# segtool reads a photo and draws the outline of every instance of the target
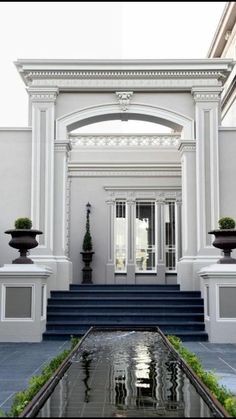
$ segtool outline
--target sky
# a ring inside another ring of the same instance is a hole
[[[206,2],[201,2],[0,2],[1,75],[0,80],[0,127],[15,127],[28,126],[28,99],[24,84],[17,71],[14,62],[18,59],[42,58],[107,59],[131,59],[206,58],[208,50],[225,6],[227,2]]]

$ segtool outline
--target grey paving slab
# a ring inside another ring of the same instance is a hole
[[[44,366],[49,363],[51,359],[55,357],[59,353],[70,346],[70,341],[44,341],[39,343],[0,343],[0,409],[6,412],[10,409],[12,403],[16,392],[24,390],[28,387],[30,378],[35,375],[38,375]]]
[[[209,371],[213,371],[218,378],[218,382],[226,387],[236,395],[236,344],[214,344],[207,342],[183,342],[183,345],[193,352],[198,356],[201,361],[204,368]]]

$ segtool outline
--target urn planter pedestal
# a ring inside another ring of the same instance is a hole
[[[83,251],[81,252],[80,252],[82,256],[82,259],[85,265],[83,269],[82,268],[83,275],[82,284],[92,284],[92,269],[90,266],[90,262],[91,264],[94,252],[90,251]]]
[[[231,255],[232,249],[236,249],[236,229],[221,229],[217,230],[213,230],[208,233],[210,234],[214,234],[216,239],[212,242],[213,246],[222,250],[224,254],[224,257],[220,259],[217,263],[222,264],[236,264],[236,259],[231,257]]]
[[[10,229],[4,232],[7,234],[11,234],[12,237],[9,243],[10,246],[19,250],[21,256],[11,262],[14,264],[32,264],[34,263],[31,259],[27,257],[27,254],[28,250],[34,248],[38,246],[38,242],[36,239],[36,235],[38,234],[42,234],[42,231],[34,229]]]

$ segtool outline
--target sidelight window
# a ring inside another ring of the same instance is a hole
[[[127,228],[126,209],[126,205],[125,201],[117,201],[116,204],[115,230],[115,267],[116,271],[123,272],[127,271],[126,270],[126,262],[127,256],[126,258],[127,250]]]
[[[137,202],[136,205],[136,271],[154,271],[156,267],[156,234],[155,211],[155,202]]]

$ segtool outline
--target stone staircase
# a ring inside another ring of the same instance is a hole
[[[198,341],[204,341],[208,340],[208,335],[205,331],[204,318],[204,310],[203,301],[199,291],[180,291],[179,285],[76,285],[72,284],[69,291],[52,291],[51,296],[48,300],[46,330],[43,336],[43,340],[62,339],[70,339],[71,335],[76,336],[83,336],[91,326],[145,326],[157,326],[162,330],[165,335],[170,334],[178,336],[181,340]]]

